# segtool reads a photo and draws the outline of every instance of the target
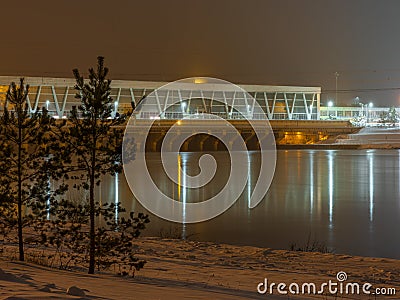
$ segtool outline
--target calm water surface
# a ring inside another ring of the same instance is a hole
[[[278,152],[277,168],[273,182],[263,201],[254,209],[248,209],[247,204],[249,193],[258,175],[259,165],[257,152],[250,152],[251,168],[242,170],[249,173],[251,185],[246,188],[238,201],[228,211],[216,218],[206,222],[184,226],[162,220],[153,215],[145,235],[158,235],[161,231],[181,234],[193,240],[212,241],[242,245],[250,245],[288,250],[291,244],[304,245],[309,238],[324,244],[335,252],[356,255],[400,258],[400,150],[290,150]],[[121,201],[126,208],[137,211],[146,211],[134,198],[123,175],[105,178],[99,188],[98,194],[102,201]],[[185,194],[188,199],[202,200],[207,199],[219,191],[224,184],[229,173],[230,162],[226,153],[218,152],[212,154],[218,162],[217,173],[212,182],[202,189],[196,190],[186,189]],[[173,197],[177,198],[179,187],[171,183],[162,171],[160,159],[156,154],[150,154],[148,159],[150,171],[160,188]],[[182,164],[190,175],[198,173],[198,160],[201,153],[183,153]]]

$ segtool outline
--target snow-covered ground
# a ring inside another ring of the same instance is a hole
[[[145,258],[148,262],[142,270],[136,273],[136,278],[115,276],[112,272],[89,275],[82,272],[63,271],[36,265],[7,260],[4,256],[0,263],[0,299],[308,299],[400,299],[400,261],[396,260],[380,258],[354,257],[348,255],[296,252],[244,246],[236,246],[205,242],[199,242],[152,238],[141,238],[135,242],[139,246],[138,256]],[[318,286],[329,281],[337,282],[336,274],[343,271],[348,275],[345,283],[349,282],[363,284],[368,282],[372,285],[371,292],[378,288],[396,288],[397,294],[392,296],[329,294],[325,288],[325,295],[293,295],[277,296],[278,292],[274,290],[273,295],[257,293],[257,285],[267,277],[268,282],[291,284],[314,283]],[[67,296],[67,288],[75,286],[83,290],[86,296]],[[10,252],[13,248],[8,247],[6,251]]]

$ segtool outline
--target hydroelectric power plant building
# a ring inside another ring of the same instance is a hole
[[[126,112],[137,106],[142,98],[154,91],[158,102],[158,113],[165,119],[179,119],[188,114],[200,114],[205,113],[214,114],[226,119],[238,119],[242,117],[237,111],[248,110],[250,119],[259,119],[257,115],[251,113],[255,98],[269,120],[320,120],[320,101],[321,87],[313,87],[276,86],[260,85],[241,85],[239,86],[254,98],[249,97],[245,92],[233,91],[216,91],[201,78],[195,79],[196,90],[188,90],[176,91],[170,95],[178,99],[168,99],[168,96],[158,97],[156,89],[166,84],[166,82],[135,81],[117,80],[112,80],[112,91],[111,95],[115,102],[115,112]],[[70,110],[79,104],[75,96],[76,92],[74,88],[75,80],[70,78],[25,77],[25,83],[30,85],[28,100],[28,106],[33,112],[45,106],[52,116],[59,118],[67,117]],[[10,82],[19,82],[19,77],[0,76],[0,98],[3,102]],[[179,103],[170,107],[164,112],[163,109],[169,101],[174,101]],[[155,117],[144,113],[138,118]],[[228,98],[234,100],[228,102]]]
[[[199,84],[194,91],[175,91],[176,93],[171,93],[171,98],[165,97],[158,97],[158,115],[162,113],[167,101],[184,102],[184,106],[177,104],[169,108],[161,117],[168,119],[178,119],[189,114],[211,113],[226,119],[240,119],[241,115],[234,112],[243,110],[243,108],[249,110],[249,119],[257,119],[258,115],[251,115],[253,105],[252,100],[256,100],[269,120],[348,120],[359,117],[364,117],[370,121],[379,119],[390,108],[363,105],[342,107],[330,106],[322,106],[320,99],[321,87],[276,86],[264,85],[238,85],[254,98],[253,99],[242,92],[230,93],[226,91],[216,91],[211,88],[207,90],[207,85],[202,78],[192,79]],[[79,105],[75,97],[76,91],[74,90],[75,80],[71,78],[25,77],[25,83],[30,85],[28,100],[28,106],[33,112],[45,106],[52,116],[59,118],[66,117],[73,106]],[[141,99],[168,83],[162,82],[113,80],[111,95],[115,102],[115,112],[124,112],[132,110],[132,104],[137,107]],[[0,109],[3,109],[5,94],[11,82],[19,83],[20,78],[16,76],[0,76]],[[146,114],[142,113],[138,118],[146,118]],[[225,99],[233,99],[230,103]],[[172,99],[174,94],[178,99]],[[395,109],[400,113],[400,108]]]
[[[141,119],[159,119],[151,135],[152,145],[150,151],[158,151],[160,140],[176,120],[189,117],[195,122],[202,122],[203,127],[212,126],[212,120],[207,120],[207,115],[211,114],[227,120],[236,127],[251,149],[257,149],[257,142],[253,140],[254,132],[244,119],[257,121],[263,123],[269,118],[277,145],[298,144],[312,144],[325,141],[339,135],[357,132],[361,128],[352,126],[348,120],[355,116],[365,116],[364,108],[352,108],[350,113],[346,111],[340,112],[339,108],[331,107],[321,107],[320,99],[321,87],[276,86],[264,85],[240,85],[234,89],[222,88],[206,78],[191,78],[187,86],[171,85],[165,86],[166,82],[113,80],[111,84],[112,89],[111,93],[114,103],[113,114],[131,112],[135,107],[134,116],[139,123]],[[33,112],[45,107],[54,118],[67,118],[72,108],[81,104],[76,98],[75,79],[69,78],[25,77],[25,83],[30,85],[27,102],[29,109]],[[4,107],[5,96],[11,82],[19,83],[20,78],[15,76],[0,76],[0,110]],[[374,109],[374,114],[381,113]],[[141,102],[146,96],[146,100]]]

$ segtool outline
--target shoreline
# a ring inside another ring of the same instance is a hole
[[[201,242],[145,237],[137,239],[133,243],[137,249],[137,256],[147,260],[145,267],[136,273],[135,278],[114,276],[111,271],[98,273],[91,276],[81,272],[51,269],[37,265],[27,264],[28,273],[34,280],[38,269],[51,274],[44,278],[55,281],[58,276],[66,276],[70,278],[55,284],[67,289],[66,282],[88,290],[88,297],[104,297],[108,299],[131,299],[130,295],[135,295],[134,299],[176,299],[177,295],[199,299],[266,299],[342,299],[336,295],[292,295],[284,297],[269,294],[261,295],[257,293],[257,285],[266,278],[271,282],[297,283],[312,282],[319,284],[335,279],[338,272],[346,272],[349,282],[370,283],[375,287],[392,287],[400,294],[400,260],[385,258],[376,258],[327,253],[309,252],[303,252],[246,246],[238,246],[209,242]],[[13,272],[18,264],[22,268],[20,262],[6,262],[2,260],[0,266],[5,272]],[[343,295],[347,299],[366,299],[365,295]],[[113,285],[125,287],[120,290],[108,285],[103,280],[110,280]],[[4,288],[0,292],[4,299],[12,295],[4,292]],[[385,296],[385,299],[397,299],[398,296]],[[22,298],[17,299],[47,299],[45,298]],[[98,278],[94,282],[91,278]]]
[[[388,150],[393,149],[400,149],[400,141],[399,144],[394,145],[392,144],[286,144],[276,145],[276,150],[353,150],[376,149]]]

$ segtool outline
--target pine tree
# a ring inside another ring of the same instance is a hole
[[[46,199],[48,184],[47,186],[48,173],[47,169],[48,155],[48,128],[51,121],[45,110],[38,112],[31,112],[26,101],[29,90],[29,85],[24,84],[24,79],[20,79],[19,85],[12,82],[7,92],[5,102],[4,111],[0,118],[0,168],[1,172],[0,183],[0,195],[2,215],[2,223],[10,228],[17,227],[17,232],[19,252],[19,260],[23,262],[25,258],[24,251],[24,243],[23,228],[31,218],[26,209],[32,205],[39,207],[44,207],[44,203]],[[36,211],[40,214],[44,212],[40,210]]]
[[[111,80],[107,79],[109,70],[104,65],[104,57],[98,57],[97,70],[90,68],[87,82],[80,74],[77,68],[73,72],[76,82],[75,88],[77,92],[76,97],[82,103],[77,107],[73,107],[68,122],[58,125],[57,134],[60,147],[52,152],[55,160],[63,163],[65,174],[77,171],[74,176],[69,177],[79,182],[73,186],[76,188],[88,190],[89,194],[89,269],[88,273],[93,275],[95,268],[96,244],[96,214],[95,187],[100,184],[101,176],[107,174],[114,175],[122,171],[122,136],[123,130],[115,127],[123,124],[127,118],[124,114],[120,115],[113,111],[115,107],[111,94]]]

